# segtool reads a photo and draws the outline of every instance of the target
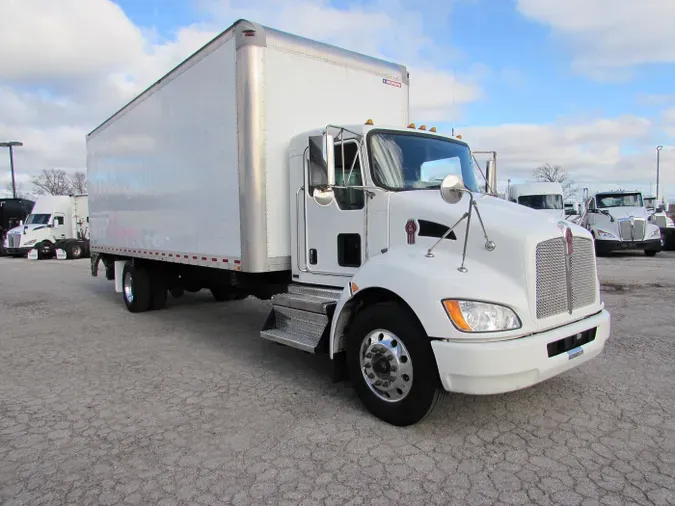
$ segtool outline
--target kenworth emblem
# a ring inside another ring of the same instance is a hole
[[[417,231],[417,225],[415,221],[411,219],[409,220],[408,220],[405,226],[405,230],[407,235],[407,243],[411,245],[415,243],[415,234]]]

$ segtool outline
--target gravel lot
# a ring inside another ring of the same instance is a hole
[[[598,259],[604,299],[612,315],[613,334],[604,355],[580,368],[525,391],[492,397],[448,396],[431,418],[405,430],[383,424],[366,413],[348,386],[331,382],[317,358],[259,339],[258,332],[268,312],[266,304],[254,300],[217,304],[207,292],[170,301],[170,310],[134,315],[128,313],[110,281],[89,276],[88,260],[58,262],[0,258],[0,503],[5,504],[374,504],[566,504],[675,504],[675,357],[674,346],[675,254],[668,252],[653,258],[635,255]]]

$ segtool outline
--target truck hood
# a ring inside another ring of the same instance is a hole
[[[623,219],[632,217],[637,218],[641,218],[648,219],[649,214],[646,208],[642,207],[617,207],[611,208],[602,209],[608,211],[611,216],[616,219]]]
[[[29,225],[22,225],[11,229],[6,233],[11,234],[23,234],[24,230],[28,233],[38,230],[43,229],[48,227],[43,224],[31,224]]]

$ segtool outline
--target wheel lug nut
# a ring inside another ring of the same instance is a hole
[[[391,365],[390,368],[391,371],[393,372],[397,371],[397,366],[393,365]]]
[[[368,352],[370,353],[366,353],[365,357],[369,359],[372,358],[373,354],[372,356],[372,353]]]
[[[389,383],[385,381],[385,382],[382,383],[382,387],[386,387],[385,388],[389,386]]]
[[[369,373],[368,375],[367,373],[368,378],[373,379],[375,378],[375,375],[373,373]]]
[[[371,363],[367,363],[363,366],[367,369],[369,369],[373,366],[372,365]]]
[[[389,353],[386,357],[386,358],[388,361],[392,361],[394,360],[394,356],[390,354]]]
[[[375,386],[380,386],[382,385],[382,381],[381,380],[378,380],[375,382]]]

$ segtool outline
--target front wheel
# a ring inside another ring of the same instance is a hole
[[[377,417],[393,425],[402,426],[412,425],[423,419],[434,410],[440,394],[440,384],[435,360],[429,338],[409,310],[398,303],[388,302],[367,307],[356,316],[349,333],[347,347],[347,366],[356,393],[368,410]]]

